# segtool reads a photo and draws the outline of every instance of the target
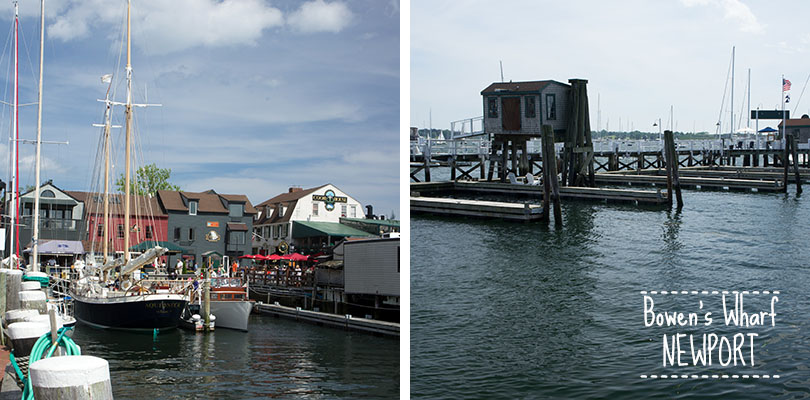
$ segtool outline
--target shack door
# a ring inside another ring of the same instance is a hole
[[[520,97],[502,97],[502,108],[503,112],[502,121],[502,126],[505,131],[519,131],[521,128]]]

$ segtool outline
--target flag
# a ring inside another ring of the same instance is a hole
[[[788,95],[786,95],[785,103],[789,103],[790,99],[789,93]]]
[[[783,78],[783,91],[789,91],[791,87],[791,82],[788,80]]]
[[[112,79],[113,74],[106,74],[101,77],[102,84],[103,83],[110,83]]]

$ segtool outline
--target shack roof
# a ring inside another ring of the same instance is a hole
[[[539,93],[550,84],[554,83],[566,86],[570,86],[570,85],[560,82],[552,80],[544,80],[540,81],[509,82],[497,82],[491,84],[481,92],[482,95],[487,94],[491,94],[503,92],[524,93]]]
[[[807,115],[803,115],[802,118],[794,119],[788,119],[785,121],[787,127],[810,127],[810,119]],[[783,126],[781,120],[778,126]]]

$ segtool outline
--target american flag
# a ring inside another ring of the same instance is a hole
[[[788,80],[783,78],[783,91],[789,91],[791,87],[791,82]]]

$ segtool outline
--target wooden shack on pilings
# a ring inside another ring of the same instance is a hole
[[[537,160],[532,160],[528,150],[528,141],[542,136],[542,125],[550,125],[553,129],[556,142],[565,142],[564,162],[562,166],[563,184],[580,185],[593,182],[593,149],[591,141],[587,99],[586,80],[572,79],[567,84],[551,80],[516,82],[500,82],[491,84],[481,92],[483,99],[484,131],[492,136],[492,143],[488,176],[488,180],[492,180],[495,170],[500,181],[504,183],[509,172],[522,177],[528,173],[536,174],[532,167]],[[570,180],[565,178],[570,175]]]

